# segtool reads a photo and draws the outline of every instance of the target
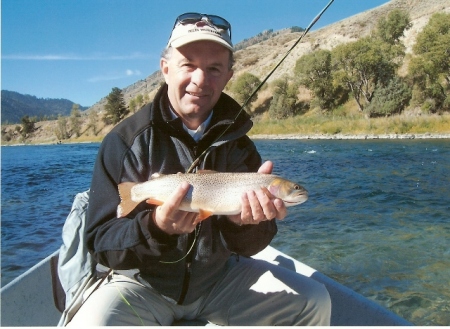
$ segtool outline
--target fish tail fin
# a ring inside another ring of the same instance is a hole
[[[117,217],[119,218],[124,217],[130,213],[139,203],[132,200],[131,197],[131,190],[134,185],[136,185],[136,183],[130,182],[119,183],[118,188],[119,194],[121,201],[117,208]]]

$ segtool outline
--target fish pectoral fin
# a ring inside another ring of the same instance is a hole
[[[276,198],[275,197],[267,188],[263,186],[262,188],[261,186],[261,190],[265,193],[268,198],[272,200]]]
[[[199,213],[194,223],[196,224],[208,218],[213,215],[213,212],[207,210],[199,209]]]
[[[163,202],[159,200],[150,198],[151,199],[147,199],[146,202],[147,203],[153,205],[159,206],[163,205],[164,202]]]

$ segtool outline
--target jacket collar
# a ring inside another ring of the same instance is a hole
[[[219,141],[225,141],[239,138],[245,135],[250,130],[253,125],[249,115],[245,111],[241,111],[238,117],[236,117],[241,108],[237,102],[225,93],[223,93],[214,107],[214,110],[209,127],[201,140],[210,144],[214,142],[221,133],[229,126],[225,134],[219,138]],[[180,130],[187,134],[184,130],[182,122],[179,117],[173,118],[170,108],[170,103],[167,94],[168,87],[165,83],[158,91],[155,96],[153,110],[151,116],[153,122],[162,125],[168,125],[176,131],[180,132]]]

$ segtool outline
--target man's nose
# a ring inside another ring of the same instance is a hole
[[[207,73],[203,70],[199,68],[198,68],[192,73],[191,80],[191,81],[197,85],[199,87],[204,86],[207,82],[208,76],[207,78]]]

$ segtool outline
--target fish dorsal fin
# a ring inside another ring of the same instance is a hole
[[[211,170],[199,170],[198,169],[197,174],[214,174],[219,172],[212,170]]]

